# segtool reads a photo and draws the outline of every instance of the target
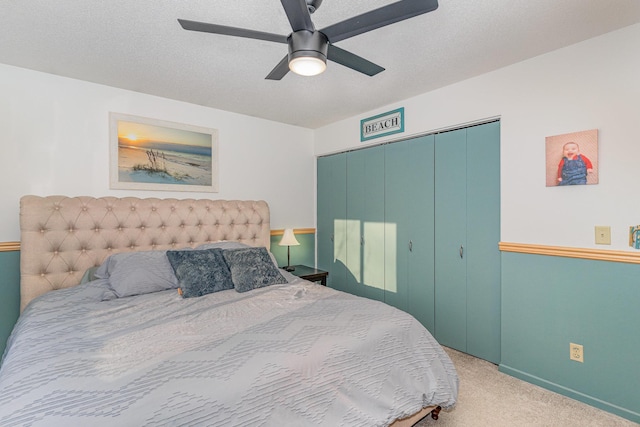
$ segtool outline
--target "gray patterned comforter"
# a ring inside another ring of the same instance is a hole
[[[457,397],[458,380],[452,362],[428,332],[414,318],[387,305],[300,280],[241,293],[231,289],[198,298],[183,299],[173,290],[101,302],[104,291],[99,281],[48,294],[34,301],[21,316],[9,341],[0,370],[0,426],[290,426],[386,426],[398,418],[408,416],[429,405],[453,406]]]

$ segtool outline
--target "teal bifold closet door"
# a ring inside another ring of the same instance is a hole
[[[442,344],[496,363],[500,363],[500,256],[498,248],[500,232],[500,192],[499,121],[436,135],[435,150],[436,163],[435,174],[435,337]]]
[[[442,344],[467,353],[467,329],[467,291],[466,224],[467,208],[466,201],[467,179],[466,130],[462,129],[436,135],[435,140],[435,296],[436,303],[435,314],[435,338]]]
[[[430,332],[434,333],[434,152],[434,135],[429,135],[402,142],[385,145],[385,302],[411,314],[425,326]]]
[[[347,248],[346,252],[347,266],[347,292],[377,300],[384,300],[384,145],[366,149],[354,151],[347,153],[347,215],[346,234]]]
[[[346,291],[346,224],[347,220],[346,205],[347,200],[346,189],[346,154],[339,154],[318,158],[317,165],[317,260],[319,268],[329,272],[326,285],[341,290]]]
[[[500,122],[495,122],[467,128],[467,244],[468,248],[467,267],[467,350],[471,354],[494,363],[500,363],[501,347],[501,301],[500,252],[498,247],[500,236]]]

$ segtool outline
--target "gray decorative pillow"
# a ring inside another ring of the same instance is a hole
[[[178,281],[164,251],[142,251],[138,252],[125,252],[112,255],[99,267],[94,276],[100,279],[109,279],[110,286],[119,298],[177,288]]]
[[[266,248],[262,247],[249,247],[251,248],[233,249],[228,249],[223,252],[224,257],[228,264],[235,289],[239,292],[246,292],[254,289],[276,284],[288,283],[273,263]]]
[[[230,249],[236,249],[240,248],[251,247],[248,245],[240,242],[232,241],[214,241],[216,242],[207,243],[200,245],[194,249],[199,250],[218,248],[225,250]]]
[[[214,242],[203,244],[195,248],[197,250],[207,249],[218,248],[225,250],[231,249],[246,248],[251,248],[252,246],[240,242],[234,241],[217,241]],[[269,255],[276,268],[278,268],[278,263],[274,255],[270,252],[268,252]]]
[[[224,258],[222,249],[218,248],[213,249],[178,251],[167,251],[167,257],[178,279],[179,285],[182,291],[183,298],[199,297],[208,294],[234,288],[230,271]]]

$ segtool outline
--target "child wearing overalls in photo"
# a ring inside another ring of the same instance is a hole
[[[573,142],[568,142],[563,147],[563,157],[558,166],[557,179],[559,185],[570,185],[587,184],[587,174],[592,173],[593,169],[591,161],[585,156],[581,154],[577,143]]]

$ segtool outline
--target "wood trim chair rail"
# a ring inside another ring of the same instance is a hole
[[[17,242],[0,242],[0,252],[19,251],[20,249],[20,242],[15,241]]]
[[[503,242],[499,242],[499,250],[505,252],[510,252],[532,254],[576,258],[594,260],[640,264],[640,252],[631,252],[615,250],[608,250],[584,248],[553,246],[530,244]]]

